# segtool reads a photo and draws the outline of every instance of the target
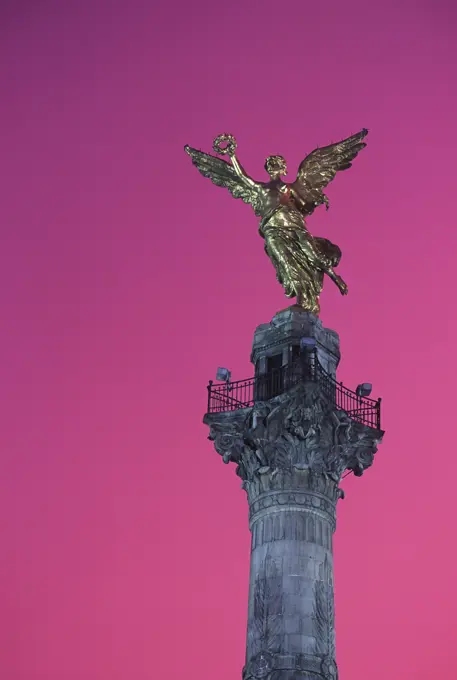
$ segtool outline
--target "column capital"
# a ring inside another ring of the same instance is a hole
[[[359,476],[372,465],[378,444],[382,441],[383,432],[351,419],[345,411],[337,409],[333,401],[327,397],[319,383],[306,382],[268,401],[254,403],[254,407],[233,411],[205,414],[204,421],[210,428],[209,439],[213,441],[216,450],[227,464],[231,461],[237,463],[237,474],[244,480],[246,488],[251,483],[256,483],[263,472],[307,470],[326,476],[338,483],[345,470],[350,470]]]

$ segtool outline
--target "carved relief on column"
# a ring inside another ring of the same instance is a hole
[[[323,656],[324,660],[333,660],[336,675],[336,664],[334,664],[335,654],[335,618],[334,603],[333,580],[333,568],[326,556],[322,565],[322,569],[323,573],[321,578],[315,582],[314,589],[314,602],[313,617],[316,634],[316,653]]]

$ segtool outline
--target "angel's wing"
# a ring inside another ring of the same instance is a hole
[[[364,128],[362,131],[340,142],[325,147],[314,149],[302,162],[298,171],[296,180],[292,185],[304,202],[307,214],[311,214],[316,206],[328,202],[322,190],[333,180],[337,172],[350,168],[355,157],[367,145],[362,141],[369,131]]]
[[[211,155],[195,149],[186,145],[185,150],[191,158],[193,163],[204,177],[208,177],[215,185],[227,188],[234,197],[242,199],[246,204],[251,204],[257,215],[258,213],[259,185],[247,176],[240,177],[235,170],[233,166],[223,160]]]

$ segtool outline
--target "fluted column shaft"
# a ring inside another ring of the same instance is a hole
[[[248,680],[269,675],[276,680],[286,680],[322,677],[323,672],[330,677],[336,673],[334,627],[332,536],[335,527],[335,508],[339,490],[334,482],[322,475],[316,475],[307,470],[295,470],[290,473],[269,470],[247,485],[250,508],[250,528],[252,533],[246,662],[243,677]]]

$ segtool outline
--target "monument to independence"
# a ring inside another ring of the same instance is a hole
[[[219,368],[217,382],[208,386],[208,409],[203,421],[210,427],[210,438],[225,463],[234,462],[249,501],[249,524],[252,535],[246,657],[242,680],[336,680],[338,674],[335,656],[335,635],[332,538],[335,530],[336,505],[343,492],[338,486],[342,476],[351,472],[359,477],[370,466],[383,435],[380,424],[380,402],[369,398],[372,386],[363,382],[353,393],[335,379],[340,357],[338,333],[323,327],[319,317],[319,298],[325,274],[334,281],[344,296],[348,287],[334,269],[342,256],[339,248],[326,239],[311,236],[304,220],[320,205],[329,203],[322,190],[340,170],[346,170],[365,145],[366,129],[342,142],[314,150],[300,165],[295,183],[287,184],[282,179],[288,170],[282,156],[267,157],[265,168],[271,180],[257,183],[245,173],[236,156],[236,141],[231,135],[220,135],[213,144],[217,154],[228,154],[232,163],[186,146],[186,151],[202,175],[252,206],[261,219],[259,231],[265,242],[265,248],[288,298],[296,298],[295,304],[275,315],[270,323],[259,325],[255,331],[251,359],[255,369],[253,378],[232,383],[228,370]]]

